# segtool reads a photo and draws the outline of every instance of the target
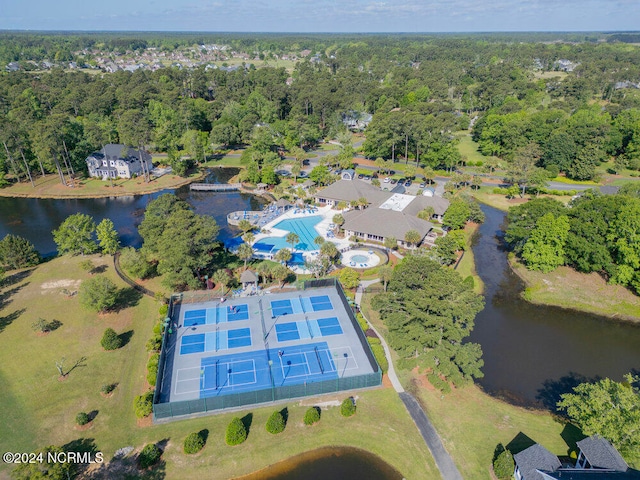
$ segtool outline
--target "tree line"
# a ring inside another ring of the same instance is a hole
[[[309,48],[318,55],[300,61],[292,71],[274,67],[255,68],[251,63],[233,71],[201,67],[190,69],[168,68],[98,75],[55,68],[49,72],[6,72],[0,75],[0,171],[26,181],[52,171],[58,174],[61,182],[73,185],[73,179],[86,171],[85,159],[89,153],[100,150],[106,143],[122,143],[168,153],[168,160],[179,174],[190,166],[182,157],[201,162],[217,148],[233,145],[255,146],[252,160],[260,167],[276,160],[276,151],[313,148],[322,138],[335,137],[345,130],[343,115],[373,113],[363,150],[367,156],[448,168],[463,160],[455,147],[455,131],[467,128],[475,116],[474,135],[483,152],[511,161],[517,149],[534,142],[542,152],[536,160],[539,167],[554,167],[577,179],[592,176],[593,165],[612,155],[620,165],[639,167],[637,158],[639,95],[631,88],[615,88],[619,82],[637,81],[640,71],[636,47],[614,43],[547,44],[534,41],[510,43],[498,35],[490,40],[471,36],[355,36],[280,37],[251,35],[246,38],[223,38],[242,51]],[[121,48],[128,52],[160,44],[158,38],[146,36],[106,38],[79,35],[50,37],[38,47],[50,55],[66,44],[68,48]],[[551,78],[537,78],[536,73],[557,70],[559,59],[569,59],[575,66],[574,70]],[[163,42],[166,49],[206,40],[195,35],[177,38],[169,34]],[[0,44],[36,45],[39,37],[20,34]]]
[[[572,201],[568,206],[549,198],[534,199],[527,203],[512,208],[508,213],[505,241],[529,269],[549,272],[562,265],[568,265],[583,273],[597,272],[611,283],[625,286],[640,294],[640,244],[638,240],[640,233],[640,197],[637,186],[628,183],[615,195],[603,195],[591,190]]]

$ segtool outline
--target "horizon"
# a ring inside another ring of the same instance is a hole
[[[86,6],[75,0],[64,0],[55,4],[44,0],[26,0],[20,3],[1,0],[4,4],[0,30],[20,31],[89,32],[184,32],[229,33],[417,33],[422,34],[455,33],[526,33],[638,31],[637,19],[640,15],[640,3],[633,0],[566,0],[560,3],[553,0],[490,0],[480,3],[473,0],[353,0],[347,4],[334,0],[238,0],[231,2],[216,0],[114,0],[108,3]]]

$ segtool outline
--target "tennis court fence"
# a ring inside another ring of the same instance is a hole
[[[296,398],[326,394],[355,389],[379,386],[382,381],[382,373],[379,368],[377,372],[355,376],[315,382],[309,382],[297,385],[279,386],[254,391],[217,396],[185,401],[161,403],[153,405],[154,420],[157,420],[230,408]]]

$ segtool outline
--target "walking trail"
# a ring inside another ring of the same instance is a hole
[[[389,348],[384,338],[367,320],[371,329],[375,332],[382,344],[388,363],[388,368],[387,375],[393,387],[399,395],[407,410],[410,414],[433,456],[437,466],[442,476],[443,480],[462,480],[462,476],[455,465],[451,457],[445,449],[441,439],[418,401],[409,393],[404,390],[395,372]],[[355,303],[359,308],[364,290],[369,286],[375,283],[379,282],[379,278],[374,280],[362,281],[356,292],[355,299]]]

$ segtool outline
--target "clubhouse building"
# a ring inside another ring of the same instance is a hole
[[[344,202],[354,208],[342,213],[345,220],[343,228],[347,237],[354,236],[363,240],[382,242],[387,238],[392,237],[397,239],[399,245],[406,246],[405,236],[408,231],[416,231],[421,236],[418,245],[422,243],[432,230],[434,225],[428,221],[417,217],[418,213],[429,207],[433,209],[432,219],[441,220],[449,205],[449,200],[436,196],[416,196],[384,191],[368,183],[355,178],[347,179],[343,178],[315,194],[314,198],[317,203],[337,207],[339,203]],[[358,205],[361,199],[367,199],[367,206]]]

